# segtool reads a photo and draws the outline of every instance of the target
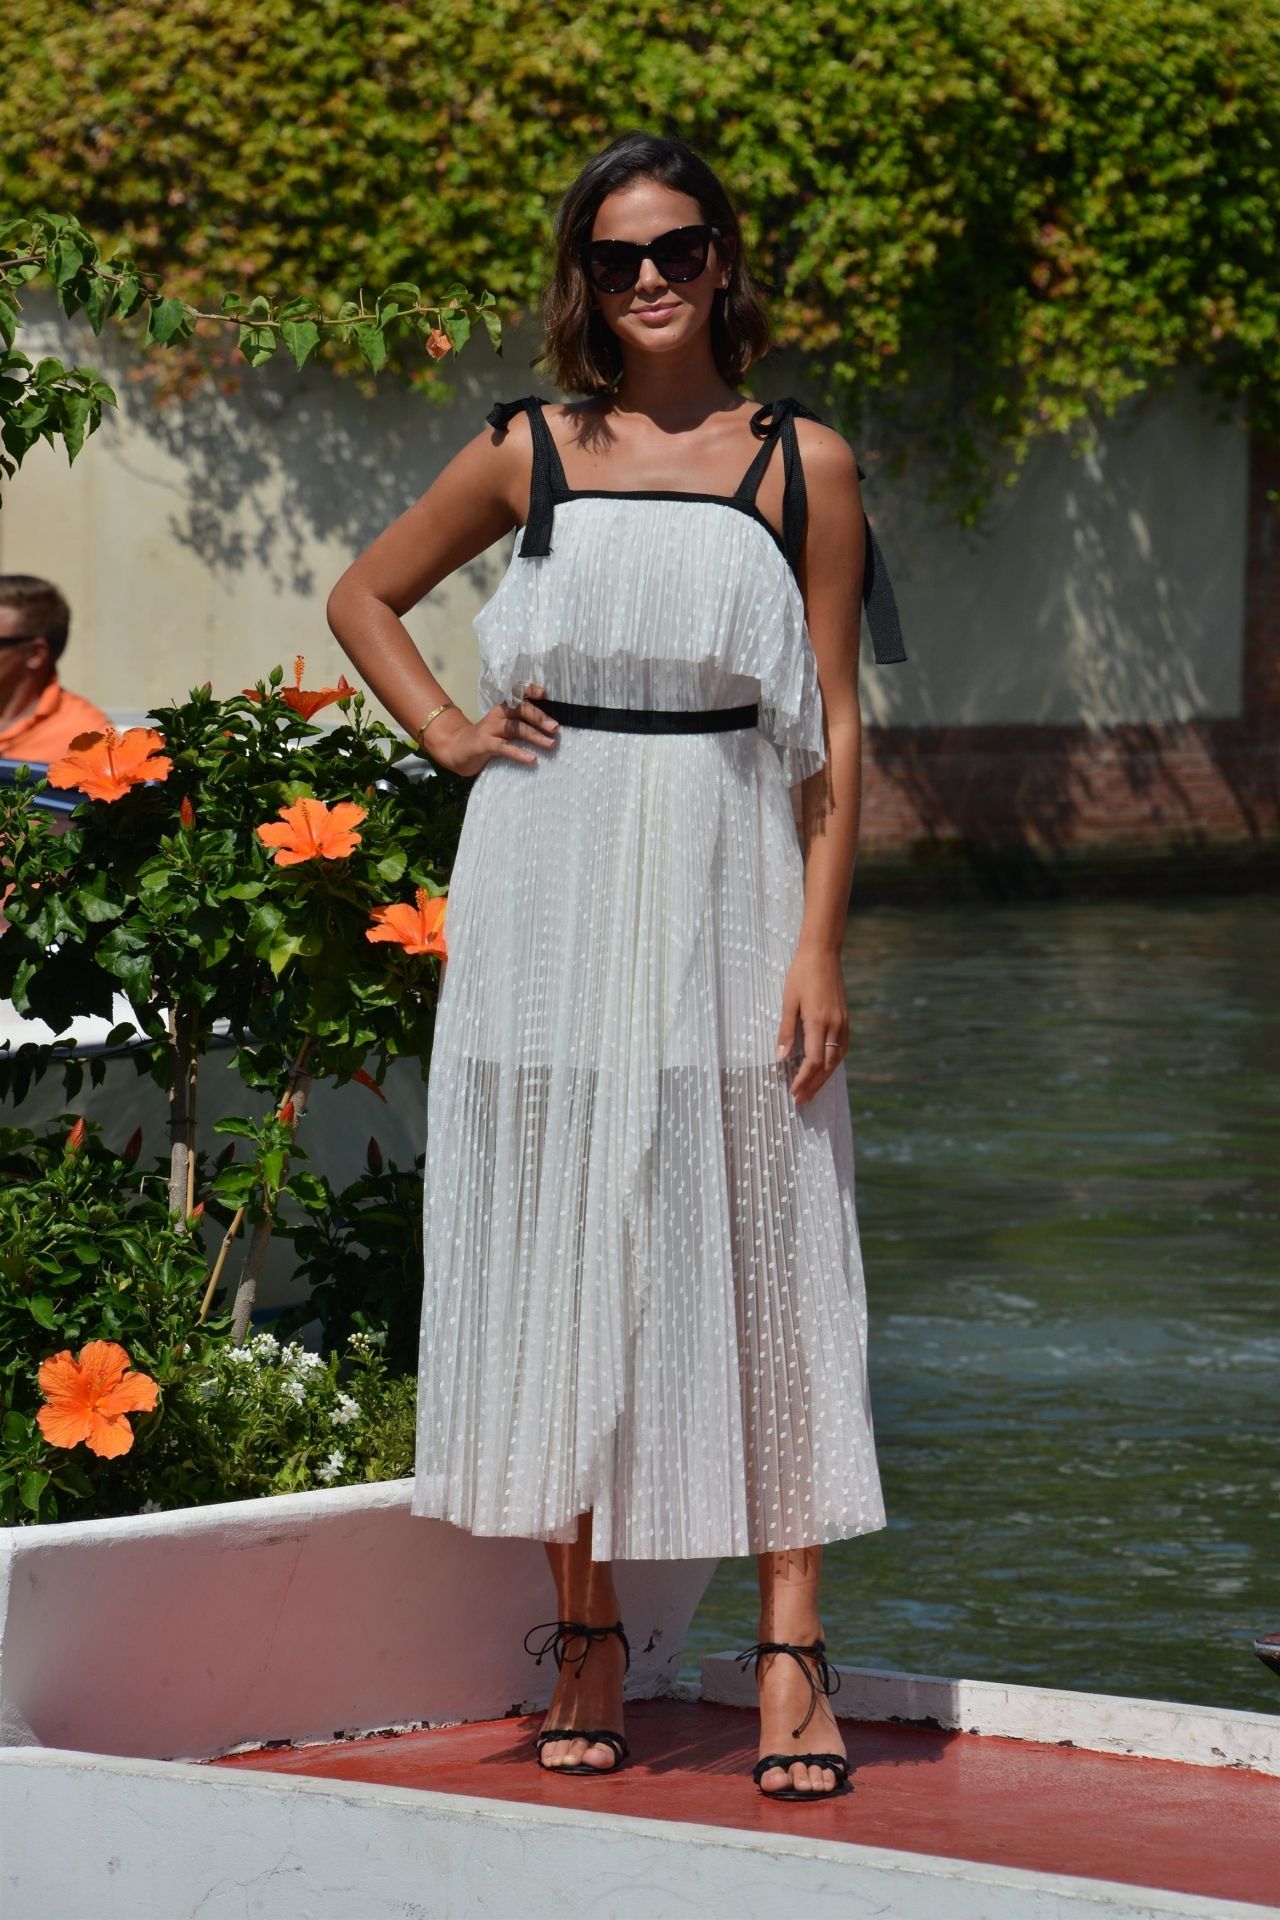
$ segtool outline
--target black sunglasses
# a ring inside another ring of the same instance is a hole
[[[706,267],[710,242],[721,239],[721,230],[715,224],[706,223],[677,227],[658,236],[645,246],[636,242],[608,239],[587,241],[583,248],[583,262],[594,286],[601,291],[618,294],[636,285],[643,259],[650,256],[664,279],[674,283],[685,283],[696,279]]]

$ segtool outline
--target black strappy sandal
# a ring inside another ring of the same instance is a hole
[[[769,1799],[816,1799],[853,1791],[849,1781],[850,1764],[846,1756],[838,1753],[798,1752],[789,1754],[777,1753],[765,1755],[754,1766],[752,1776],[759,1790]],[[838,1690],[841,1680],[825,1659],[825,1641],[818,1640],[807,1646],[775,1642],[759,1642],[734,1657],[741,1662],[755,1660],[757,1675],[760,1655],[784,1651],[796,1657],[810,1684],[811,1699],[808,1709],[799,1726],[791,1731],[798,1738],[814,1711],[819,1691],[828,1698]],[[787,1771],[796,1761],[831,1769],[837,1775],[834,1787],[799,1788],[790,1783],[780,1789],[765,1789],[762,1784],[763,1773],[776,1765]],[[818,1670],[817,1680],[804,1659],[805,1654],[813,1658]]]
[[[610,1777],[620,1771],[629,1754],[629,1745],[623,1735],[611,1729],[563,1728],[544,1728],[536,1737],[536,1747],[541,1769],[556,1774],[597,1775]],[[525,1634],[525,1647],[539,1665],[546,1652],[553,1652],[558,1671],[564,1663],[566,1642],[573,1637],[584,1637],[587,1642],[576,1670],[579,1678],[592,1641],[617,1633],[626,1649],[626,1672],[630,1664],[629,1644],[620,1619],[614,1626],[600,1627],[565,1620],[539,1624]],[[581,1761],[578,1765],[545,1765],[540,1758],[544,1745],[554,1740],[583,1738],[590,1744],[606,1744],[617,1756],[612,1767],[600,1768]],[[528,1646],[529,1635],[548,1625],[554,1629],[539,1650]]]

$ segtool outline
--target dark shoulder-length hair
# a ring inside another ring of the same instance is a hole
[[[633,130],[618,137],[587,163],[562,197],[555,216],[556,255],[553,276],[541,303],[545,342],[532,364],[543,363],[548,379],[561,391],[591,395],[613,387],[624,365],[616,337],[592,302],[582,254],[600,204],[609,194],[639,179],[649,180],[689,195],[698,202],[703,219],[718,226],[730,271],[726,290],[717,292],[711,314],[711,343],[716,366],[725,380],[736,387],[772,345],[772,329],[765,307],[745,263],[739,219],[726,191],[709,165],[681,140]]]

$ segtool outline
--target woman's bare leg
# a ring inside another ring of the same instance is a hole
[[[843,1754],[846,1750],[828,1699],[819,1692],[812,1715],[799,1739],[791,1731],[801,1723],[811,1698],[810,1688],[796,1656],[778,1653],[761,1655],[757,1664],[761,1721],[760,1758],[769,1752],[824,1751]],[[758,1640],[808,1645],[823,1637],[819,1608],[822,1547],[757,1555],[761,1599]],[[786,1770],[776,1765],[763,1773],[760,1784],[766,1792],[778,1791],[789,1783],[800,1789],[833,1789],[835,1782],[834,1770],[799,1762]],[[804,1665],[813,1672],[815,1661],[806,1658]]]
[[[622,1710],[626,1652],[618,1635],[592,1640],[583,1662],[584,1641],[580,1636],[566,1640],[565,1657],[543,1727],[571,1726],[608,1727],[624,1733]],[[579,1516],[575,1543],[546,1542],[546,1549],[557,1592],[558,1618],[595,1626],[613,1626],[621,1616],[610,1563],[591,1560],[591,1513]],[[549,1766],[588,1764],[609,1771],[618,1758],[604,1742],[589,1744],[582,1738],[549,1742],[542,1748],[542,1764]],[[581,1679],[575,1672],[581,1662]]]

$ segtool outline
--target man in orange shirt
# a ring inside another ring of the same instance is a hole
[[[66,646],[70,620],[68,603],[55,585],[38,577],[20,574],[0,575],[0,760],[23,761],[43,767],[61,757],[78,734],[105,729],[110,721],[99,708],[60,685],[57,664]]]

